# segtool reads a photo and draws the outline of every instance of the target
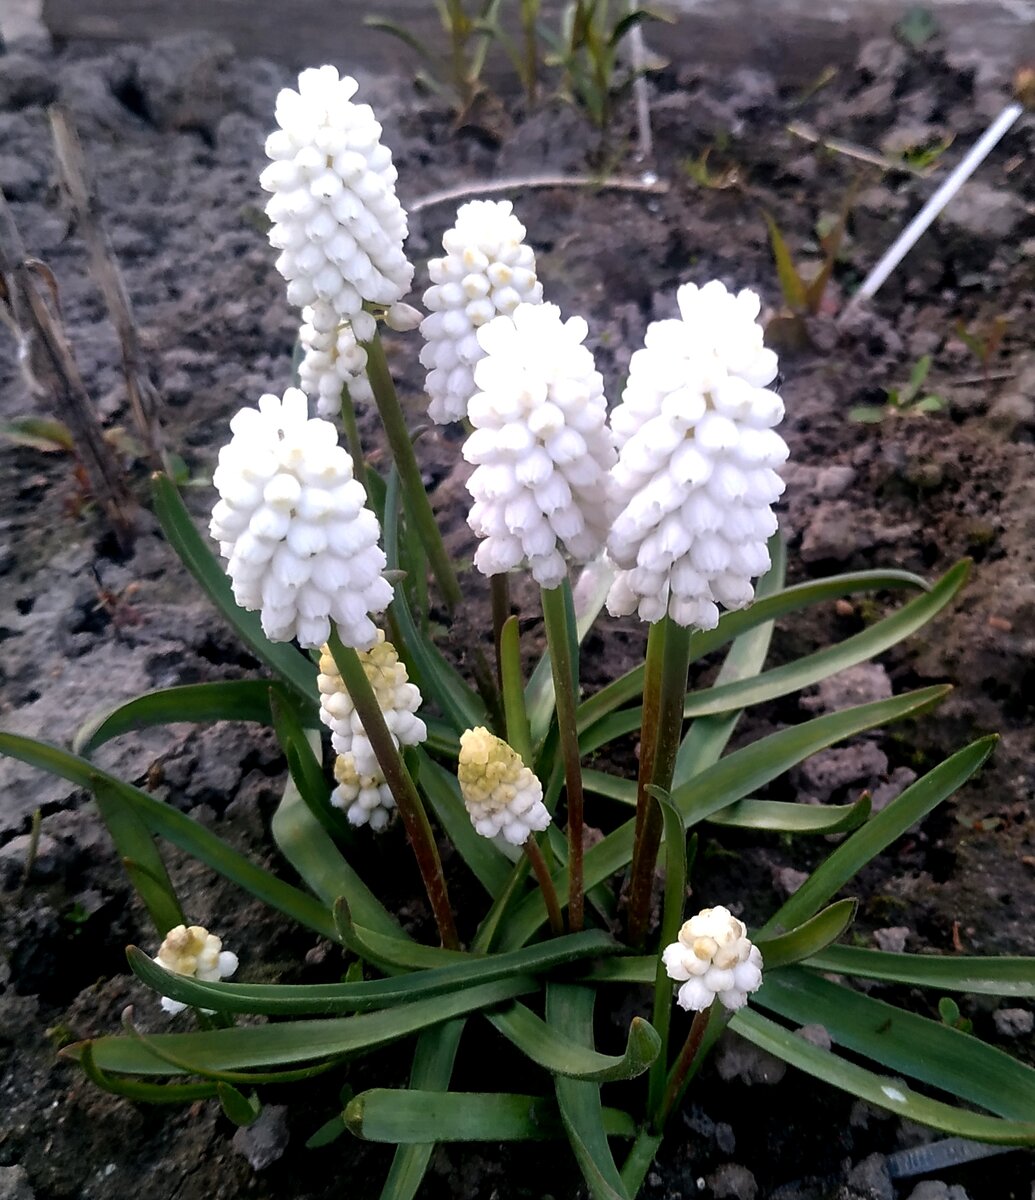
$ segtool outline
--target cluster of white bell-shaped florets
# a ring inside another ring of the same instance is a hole
[[[221,939],[200,926],[187,927],[181,924],[169,931],[153,961],[168,971],[208,982],[217,982],[234,974],[238,966],[238,957],[233,953],[222,949]],[[184,1003],[162,996],[161,1007],[171,1015],[176,1015],[187,1007]]]
[[[475,830],[483,836],[491,838],[501,834],[512,845],[523,845],[532,833],[546,829],[552,819],[543,802],[542,784],[511,746],[483,727],[466,730],[461,736],[458,775],[461,791]]]
[[[366,371],[367,353],[357,340],[351,323],[341,320],[331,305],[324,301],[317,301],[303,308],[299,339],[303,353],[298,367],[299,385],[316,403],[318,416],[334,420],[339,416],[343,386],[348,388],[350,397],[355,405],[373,401],[373,394]]]
[[[413,269],[403,251],[408,219],[395,193],[396,172],[390,150],[380,142],[382,129],[369,106],[352,102],[359,84],[330,65],[301,72],[297,90],[283,89],[276,99],[276,119],[280,128],[268,137],[265,150],[272,163],[260,174],[261,187],[272,194],[265,210],[271,221],[270,244],[281,251],[276,266],[288,283],[288,301],[300,307],[325,300],[342,319],[350,321],[358,341],[369,341],[375,333],[375,317],[363,311],[364,302],[391,306],[409,290]]]
[[[338,786],[332,794],[332,804],[346,810],[349,821],[355,825],[369,824],[375,831],[383,828],[396,805],[354,704],[327,646],[321,650],[318,679],[321,721],[330,728],[332,745],[338,756],[335,767],[335,776]],[[408,678],[408,673],[394,646],[386,640],[383,631],[377,630],[375,646],[358,655],[396,746],[415,746],[426,740],[427,730],[424,722],[416,714],[422,702],[420,691]]]
[[[607,551],[620,569],[606,602],[613,616],[637,611],[643,620],[656,622],[668,614],[680,625],[710,630],[717,624],[720,606],[741,609],[754,598],[752,580],[766,571],[770,563],[766,542],[778,525],[771,507],[784,490],[778,471],[789,449],[774,428],[784,416],[780,396],[767,388],[777,374],[777,356],[764,346],[757,295],[745,289],[734,296],[715,280],[700,288],[688,283],[676,292],[681,318],[651,323],[642,349],[634,352],[622,401],[612,414],[612,428],[619,457],[611,475],[619,510],[607,538]]]
[[[703,910],[682,925],[677,941],[664,948],[662,959],[669,977],[683,985],[678,989],[677,1002],[685,1010],[702,1011],[710,1007],[716,996],[728,1010],[735,1011],[746,1004],[748,996],[761,986],[763,965],[761,953],[746,935],[746,927],[723,906]]]
[[[601,378],[583,341],[587,333],[586,321],[575,316],[563,322],[557,305],[521,303],[511,316],[498,316],[480,329],[477,336],[486,356],[474,367],[478,391],[470,401],[468,415],[474,430],[463,447],[464,458],[477,466],[466,485],[474,501],[468,518],[471,529],[482,539],[474,561],[483,575],[495,575],[527,563],[536,581],[547,590],[561,585],[566,573],[565,555],[582,563],[595,557],[603,546],[611,515],[609,470],[615,462]]]
[[[456,224],[442,236],[444,256],[429,260],[428,269],[432,284],[422,297],[429,314],[420,324],[425,343],[419,360],[428,370],[426,382],[431,420],[443,424],[463,419],[475,390],[474,366],[485,355],[476,331],[498,315],[511,315],[520,303],[538,304],[542,299],[542,287],[537,278],[534,252],[524,241],[526,229],[513,213],[511,201],[475,200],[458,208]]]
[[[382,575],[386,563],[377,518],[367,506],[364,489],[353,477],[352,459],[338,443],[336,428],[328,421],[308,417],[306,396],[300,389],[288,388],[282,400],[273,394],[262,395],[256,408],[242,408],[231,421],[232,440],[221,449],[213,481],[221,497],[213,509],[210,531],[227,563],[236,602],[246,609],[260,611],[263,629],[274,642],[297,638],[302,646],[318,647],[328,640],[333,620],[344,643],[363,650],[375,643],[377,631],[368,614],[382,612],[392,598],[392,587]]]

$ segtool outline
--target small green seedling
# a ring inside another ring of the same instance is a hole
[[[918,416],[944,411],[945,400],[936,394],[925,391],[923,387],[931,366],[931,356],[925,354],[915,365],[906,384],[900,388],[887,390],[887,401],[885,405],[862,405],[853,407],[849,412],[850,421],[868,424],[878,424],[891,416]]]
[[[951,1028],[967,1034],[972,1032],[973,1024],[971,1020],[962,1016],[959,1006],[952,998],[943,996],[938,1001],[938,1011],[942,1023]]]

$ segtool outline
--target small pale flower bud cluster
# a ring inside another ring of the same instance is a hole
[[[318,679],[321,721],[330,728],[332,744],[338,755],[334,774],[338,785],[332,796],[332,804],[345,810],[349,821],[355,825],[369,824],[375,831],[384,828],[395,805],[392,795],[355,707],[329,649],[324,647],[321,653]],[[426,725],[416,714],[422,700],[420,691],[408,678],[407,672],[394,647],[378,629],[376,645],[358,655],[396,746],[412,746],[422,743],[427,737]]]
[[[577,561],[589,561],[601,550],[610,521],[609,471],[616,459],[606,418],[602,380],[583,341],[587,333],[586,322],[577,316],[563,322],[558,307],[551,304],[520,304],[511,316],[499,316],[480,329],[477,337],[486,356],[474,367],[478,391],[470,402],[468,415],[474,428],[463,449],[465,459],[477,467],[466,484],[474,501],[468,518],[471,529],[484,540],[476,551],[475,564],[484,575],[501,574],[525,562],[542,588],[557,588],[566,576],[565,553]]]
[[[622,401],[611,417],[619,459],[611,474],[620,510],[609,533],[607,549],[620,570],[606,602],[613,616],[637,611],[643,620],[657,622],[668,613],[679,625],[710,629],[717,625],[720,604],[730,609],[744,608],[754,598],[752,580],[770,567],[766,542],[778,525],[771,506],[784,490],[777,470],[787,458],[787,446],[773,428],[783,418],[783,401],[767,387],[777,374],[777,355],[764,347],[757,295],[745,290],[734,296],[715,280],[701,288],[687,283],[676,293],[682,319],[658,321],[648,327],[644,348],[634,352]]]
[[[543,789],[539,780],[509,745],[482,726],[465,731],[461,736],[458,777],[463,797],[474,827],[481,836],[494,837],[501,833],[506,841],[514,845],[523,845],[530,835],[549,826],[551,817],[543,802]]]
[[[543,289],[537,279],[534,252],[524,241],[526,229],[513,213],[511,202],[477,200],[465,204],[458,209],[456,224],[441,239],[446,256],[430,260],[428,267],[432,285],[424,294],[424,303],[430,314],[420,324],[425,343],[419,360],[428,370],[426,386],[430,400],[428,412],[433,421],[442,424],[463,419],[475,390],[474,366],[484,355],[476,331],[498,315],[511,315],[520,303],[540,303]]]
[[[302,309],[303,322],[298,336],[304,353],[298,368],[300,388],[315,399],[319,416],[335,420],[340,412],[342,387],[347,385],[351,400],[356,406],[373,402],[373,394],[366,371],[367,353],[357,340],[351,323],[340,320],[332,307],[322,300]]]
[[[352,459],[338,443],[336,428],[327,421],[308,418],[306,397],[300,389],[288,388],[282,400],[270,393],[261,397],[257,408],[242,408],[231,421],[232,440],[221,449],[213,481],[221,497],[213,509],[210,531],[227,563],[235,598],[244,609],[260,611],[264,631],[274,642],[297,638],[302,646],[316,647],[327,641],[333,619],[345,644],[363,649],[375,643],[376,629],[368,614],[382,612],[392,598],[392,587],[382,576],[387,559],[378,544],[380,530],[376,517],[366,506],[364,488],[353,478]]]
[[[702,1011],[710,1007],[716,996],[728,1010],[735,1011],[746,1004],[748,996],[761,986],[763,963],[761,953],[747,937],[745,926],[723,906],[703,910],[682,925],[677,941],[664,948],[662,959],[669,977],[683,985],[678,991],[677,1002],[685,1010]]]
[[[272,223],[268,240],[280,252],[276,266],[288,283],[288,301],[300,307],[325,300],[342,319],[350,321],[357,338],[364,342],[374,335],[374,319],[362,311],[364,302],[392,305],[409,290],[413,270],[402,249],[407,232],[407,217],[395,193],[396,172],[390,150],[380,143],[382,129],[370,107],[352,102],[359,84],[351,77],[340,75],[332,65],[301,72],[297,90],[283,89],[276,100],[276,119],[280,128],[266,140],[266,154],[272,161],[259,178],[262,188],[272,194],[265,210]]]
[[[181,924],[169,931],[153,961],[168,971],[208,982],[217,982],[234,974],[238,966],[238,958],[234,953],[222,950],[221,939],[200,926],[187,927]],[[161,1007],[171,1015],[176,1015],[187,1007],[184,1003],[162,996]]]

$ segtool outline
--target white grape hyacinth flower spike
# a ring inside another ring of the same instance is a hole
[[[463,447],[464,458],[476,467],[466,485],[474,501],[467,521],[482,540],[474,558],[478,570],[491,577],[526,563],[543,589],[559,587],[567,573],[566,557],[580,563],[593,559],[602,549],[611,518],[609,470],[615,462],[601,378],[583,341],[588,332],[585,320],[574,316],[563,322],[558,306],[550,304],[520,304],[511,316],[498,316],[480,329],[477,337],[486,355],[475,367],[476,392],[467,412],[474,429]]]
[[[343,387],[347,386],[350,399],[356,407],[374,403],[374,397],[367,373],[367,352],[358,342],[351,324],[340,320],[331,306],[324,301],[317,301],[303,308],[299,338],[302,354],[298,369],[299,387],[316,401],[317,415],[335,421],[340,413]]]
[[[334,772],[337,786],[331,797],[332,804],[345,810],[349,822],[357,826],[368,824],[376,831],[385,827],[395,807],[395,802],[365,730],[329,649],[325,645],[321,653],[318,678],[321,720],[331,731],[331,741],[337,756]],[[408,679],[408,673],[395,648],[378,629],[376,645],[358,655],[396,746],[416,746],[427,739],[425,722],[416,715],[422,701],[420,690]]]
[[[235,953],[223,950],[221,939],[200,926],[187,927],[181,924],[169,930],[153,961],[168,971],[208,982],[217,982],[233,975],[239,966]],[[188,1005],[163,995],[160,1005],[167,1014],[175,1015],[184,1010]]]
[[[682,985],[678,990],[677,1003],[685,1010],[699,1012],[708,1009],[716,998],[730,1011],[735,1011],[747,1004],[749,995],[762,985],[763,960],[760,952],[747,937],[745,925],[724,907],[719,906],[702,911],[682,925],[677,941],[664,948],[662,958],[668,976]]]
[[[272,160],[259,177],[261,187],[272,194],[265,210],[271,222],[269,241],[280,252],[275,266],[287,282],[288,301],[299,307],[325,301],[342,320],[348,320],[358,341],[370,341],[376,329],[374,317],[363,309],[364,303],[392,306],[411,288],[413,269],[402,248],[407,234],[407,216],[395,192],[397,173],[390,150],[380,142],[382,130],[370,106],[352,101],[359,84],[330,65],[301,72],[297,89],[282,89],[275,104],[278,129],[267,138],[266,155]]]
[[[481,835],[490,838],[500,835],[511,845],[523,845],[533,833],[546,829],[552,820],[543,802],[543,785],[509,744],[482,727],[466,730],[461,736],[458,777],[463,798],[475,829]]]
[[[526,229],[514,214],[510,201],[474,200],[459,207],[456,224],[443,235],[444,257],[430,259],[428,267],[432,285],[424,294],[423,302],[429,312],[420,325],[425,342],[419,359],[427,370],[426,387],[429,398],[429,417],[440,425],[464,419],[475,391],[474,368],[485,353],[477,337],[478,330],[498,315],[511,315],[520,303],[540,304],[543,290],[537,278],[534,252],[525,242]]]
[[[734,295],[716,280],[700,288],[688,283],[676,292],[681,318],[654,322],[648,327],[644,347],[633,354],[624,394],[611,419],[619,459],[611,474],[619,510],[608,537],[607,550],[619,570],[606,604],[613,616],[637,612],[644,621],[657,622],[667,614],[682,627],[715,628],[720,608],[741,609],[754,599],[753,580],[770,568],[767,540],[778,528],[772,506],[785,487],[777,471],[787,459],[788,447],[774,428],[785,414],[782,400],[768,386],[777,374],[777,356],[763,345],[759,297],[746,289]]]
[[[232,440],[221,449],[213,481],[220,497],[213,510],[210,531],[226,561],[236,602],[245,609],[260,612],[263,630],[272,641],[298,640],[303,647],[319,647],[328,640],[333,622],[345,644],[364,650],[376,643],[377,630],[369,614],[382,613],[392,599],[392,587],[383,576],[387,558],[379,545],[380,529],[376,516],[367,506],[364,488],[353,477],[353,463],[330,421],[308,417],[306,396],[301,390],[289,387],[282,398],[266,393],[255,408],[242,408],[231,421]]]

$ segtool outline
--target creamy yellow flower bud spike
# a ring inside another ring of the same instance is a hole
[[[461,791],[474,827],[478,833],[486,837],[501,835],[512,845],[523,845],[532,832],[545,829],[550,823],[550,815],[543,802],[542,784],[511,747],[484,727],[477,727],[462,733],[458,770]]]

